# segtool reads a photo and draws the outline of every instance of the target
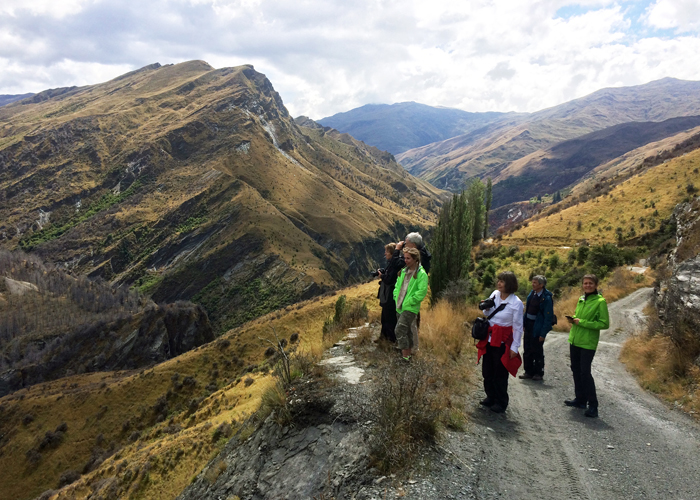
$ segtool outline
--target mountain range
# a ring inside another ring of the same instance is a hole
[[[35,252],[45,260],[114,283],[135,286],[158,302],[192,299],[205,307],[218,332],[279,307],[361,278],[377,265],[385,244],[412,229],[429,228],[441,203],[441,191],[411,176],[386,153],[338,132],[297,126],[268,79],[250,66],[216,69],[199,60],[173,65],[152,64],[102,84],[49,90],[0,108],[0,247]]]
[[[435,107],[413,102],[404,102],[390,105],[384,104],[370,104],[328,117],[317,120],[319,124],[337,129],[350,134],[360,140],[393,154],[397,154],[432,143],[444,140],[459,135],[465,134],[498,120],[507,115],[497,112],[474,113],[452,108]]]
[[[573,186],[594,168],[647,143],[660,140],[695,126],[696,117],[700,115],[700,82],[666,78],[643,85],[603,89],[584,97],[533,113],[475,114],[469,123],[476,126],[459,134],[453,118],[448,118],[440,108],[433,108],[432,115],[419,105],[396,104],[396,111],[389,113],[393,106],[367,106],[320,121],[343,132],[364,131],[369,124],[375,129],[395,130],[410,137],[426,129],[440,128],[439,121],[444,119],[443,133],[454,136],[397,153],[396,159],[411,173],[443,189],[459,190],[470,177],[492,178],[494,182],[494,208]],[[382,147],[388,144],[382,134],[365,134],[365,142]],[[407,131],[400,132],[395,122],[398,110],[402,111],[401,123]]]

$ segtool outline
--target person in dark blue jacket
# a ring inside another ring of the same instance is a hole
[[[524,347],[523,364],[525,372],[518,378],[542,381],[544,373],[544,355],[543,346],[547,333],[552,330],[553,318],[553,300],[552,293],[546,289],[546,278],[540,274],[532,278],[532,289],[527,298],[523,320],[524,328],[523,343]]]

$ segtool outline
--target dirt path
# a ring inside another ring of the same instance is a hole
[[[666,499],[688,500],[700,498],[700,427],[684,415],[669,409],[657,399],[643,391],[618,360],[621,344],[632,331],[643,323],[643,309],[650,297],[651,289],[642,289],[610,306],[611,328],[603,332],[593,365],[600,406],[600,419],[590,419],[583,416],[583,411],[564,406],[562,401],[573,397],[573,384],[569,367],[567,334],[553,333],[548,336],[545,346],[545,383],[510,379],[509,388],[511,399],[507,414],[500,416],[479,407],[473,414],[475,424],[471,430],[482,439],[477,439],[479,460],[474,470],[473,498],[544,499]]]
[[[585,418],[582,410],[565,407],[563,401],[574,396],[569,360],[568,334],[552,332],[545,343],[546,371],[544,383],[509,379],[510,404],[506,414],[495,414],[477,404],[484,396],[482,391],[476,391],[469,406],[472,422],[467,432],[447,432],[444,440],[434,453],[427,453],[410,483],[403,482],[400,489],[386,489],[374,498],[438,499],[577,500],[659,499],[690,500],[700,498],[700,426],[684,414],[671,410],[656,398],[642,390],[618,359],[621,346],[628,335],[644,324],[643,310],[651,295],[651,289],[642,289],[609,306],[612,328],[603,332],[593,365],[598,394],[600,417],[596,419]]]

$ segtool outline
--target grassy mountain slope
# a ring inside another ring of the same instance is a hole
[[[700,114],[700,82],[685,81],[667,78],[647,84],[630,87],[603,89],[585,97],[538,112],[489,125],[481,130],[402,153],[396,157],[408,171],[440,187],[455,189],[460,186],[464,179],[474,177],[498,176],[510,163],[561,142],[612,126],[629,122],[662,121],[675,117],[696,115]]]
[[[272,327],[281,338],[290,339],[294,333],[299,334],[299,349],[312,357],[322,350],[322,324],[333,312],[337,296],[328,295],[281,310],[228,332],[218,340],[146,370],[110,372],[78,375],[24,389],[0,399],[0,464],[5,472],[0,495],[1,500],[30,499],[49,489],[58,489],[61,476],[69,470],[84,474],[52,498],[71,499],[87,498],[98,499],[130,498],[153,499],[174,498],[221,449],[235,431],[243,430],[246,419],[259,407],[262,392],[272,384],[265,344],[259,338],[272,338]],[[376,281],[342,291],[350,303],[366,301],[371,308],[376,306]],[[56,431],[63,422],[66,428],[57,438]]]
[[[430,226],[439,203],[439,190],[412,178],[390,156],[351,138],[297,127],[269,81],[250,66],[215,70],[202,60],[167,66],[154,64],[99,85],[51,90],[0,108],[0,246],[35,251],[47,260],[61,263],[78,272],[140,287],[157,301],[194,300],[204,305],[219,332],[273,309],[362,277],[382,253],[382,244],[411,228]],[[256,309],[246,306],[256,296]]]
[[[572,247],[585,241],[590,244],[613,243],[620,241],[640,241],[644,235],[658,231],[663,221],[669,217],[676,205],[696,192],[700,187],[700,148],[650,168],[623,181],[605,192],[555,213],[546,212],[527,221],[526,225],[503,237],[503,244],[529,245],[550,247],[565,246]]]
[[[503,169],[493,181],[495,185],[493,191],[493,206],[497,207],[515,201],[526,200],[534,196],[550,194],[576,183],[587,175],[591,170],[632,150],[691,129],[700,125],[700,116],[691,116],[670,119],[660,122],[633,122],[621,124],[566,141],[561,142],[546,150],[541,150],[513,162]]]
[[[467,133],[499,119],[504,115],[497,112],[473,113],[451,108],[434,107],[412,102],[404,102],[390,105],[382,104],[370,104],[318,120],[321,125],[331,127],[393,154],[398,154],[414,148]]]

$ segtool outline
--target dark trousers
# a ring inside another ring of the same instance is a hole
[[[591,371],[592,362],[596,351],[582,348],[570,344],[570,350],[571,366],[574,382],[576,400],[583,403],[588,403],[589,407],[594,408],[598,408],[598,402],[596,392],[595,383]]]
[[[382,326],[381,331],[381,337],[391,342],[396,342],[395,329],[397,322],[397,317],[395,301],[392,296],[382,308],[381,317],[381,322]]]
[[[505,409],[508,406],[509,398],[507,390],[509,373],[501,360],[506,350],[506,346],[503,342],[500,347],[495,347],[488,344],[486,352],[482,358],[482,373],[484,381],[484,388],[487,398],[500,405]]]
[[[524,326],[523,345],[524,349],[523,360],[523,367],[525,372],[531,375],[544,375],[544,342],[540,342],[539,337],[532,336],[532,330],[534,326],[534,320],[526,320]]]

